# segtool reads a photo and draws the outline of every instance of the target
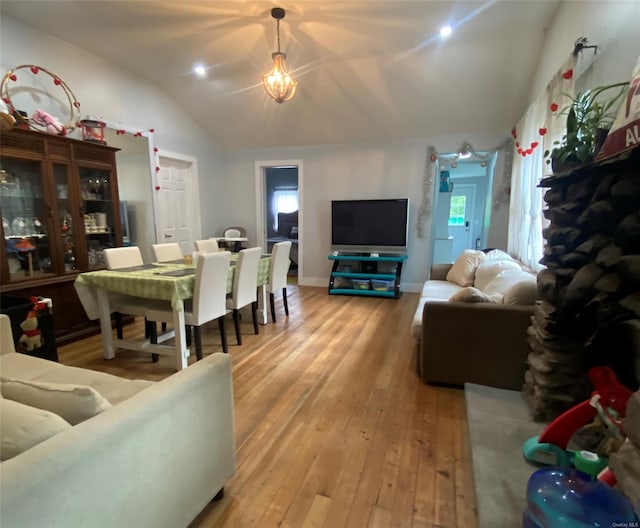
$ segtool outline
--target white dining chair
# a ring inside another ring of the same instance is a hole
[[[197,251],[212,252],[218,251],[219,247],[217,240],[213,239],[206,239],[202,240],[198,240],[194,242],[194,246]]]
[[[185,325],[193,327],[197,361],[202,359],[202,345],[201,328],[205,323],[217,319],[219,324],[223,352],[228,352],[224,321],[224,317],[227,313],[226,302],[226,290],[228,270],[230,262],[230,252],[207,253],[199,255],[196,262],[196,271],[193,298],[184,301],[184,307]],[[173,323],[173,311],[170,301],[150,303],[147,313],[148,320],[155,322]]]
[[[288,317],[289,313],[287,298],[287,276],[290,264],[289,257],[292,245],[292,241],[284,241],[273,244],[269,275],[269,281],[267,285],[267,291],[269,295],[271,316],[274,323],[276,322],[275,305],[275,294],[278,290],[282,290],[282,296],[285,313]]]
[[[113,310],[116,324],[117,339],[123,339],[122,314],[137,316],[145,316],[146,312],[146,301],[136,297],[120,294],[111,296],[110,305]],[[139,247],[135,246],[108,248],[103,250],[105,265],[108,270],[114,270],[131,267],[140,266],[144,264],[143,258]],[[151,330],[146,321],[145,323],[145,331],[148,336]]]
[[[137,266],[144,264],[143,258],[138,246],[128,246],[124,247],[108,248],[103,250],[106,268],[110,270],[121,268]]]
[[[259,333],[257,317],[257,274],[262,250],[261,246],[247,249],[240,250],[238,256],[235,266],[233,281],[232,292],[227,298],[227,311],[232,313],[237,341],[238,346],[242,344],[240,328],[240,315],[239,310],[246,306],[251,305],[253,323],[255,335]]]
[[[156,262],[166,262],[183,259],[183,254],[181,249],[179,243],[171,242],[173,243],[168,243],[152,244],[152,250],[155,263]]]

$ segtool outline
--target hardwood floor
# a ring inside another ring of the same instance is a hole
[[[286,319],[280,300],[276,300],[278,323],[260,327],[260,335],[254,336],[249,312],[243,318],[243,346],[237,346],[228,324],[233,369],[236,428],[237,472],[226,486],[223,500],[210,503],[192,524],[192,528],[249,527],[327,528],[476,527],[475,500],[463,390],[423,385],[415,372],[415,351],[409,327],[418,301],[417,294],[403,294],[400,300],[328,295],[325,288],[288,286],[290,314]],[[134,378],[159,380],[173,373],[172,360],[167,356],[152,364],[149,355],[121,350],[113,361],[102,360],[100,335],[59,348],[60,362]],[[218,327],[214,322],[203,331],[203,354],[221,351]],[[144,331],[141,318],[125,328],[125,337],[140,337]]]

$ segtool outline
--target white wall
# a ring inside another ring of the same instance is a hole
[[[410,201],[408,260],[403,269],[402,282],[404,291],[417,291],[426,278],[430,247],[429,239],[417,237],[417,214],[422,201],[423,181],[426,165],[427,148],[432,145],[440,152],[455,152],[466,139],[478,150],[486,150],[494,147],[505,138],[498,131],[488,131],[486,136],[446,136],[385,143],[369,143],[345,145],[299,147],[236,151],[228,152],[226,168],[225,191],[228,225],[247,225],[250,239],[255,240],[256,208],[254,165],[256,161],[302,159],[304,166],[301,212],[304,220],[300,243],[303,247],[303,277],[298,277],[301,284],[328,286],[331,264],[327,257],[330,251],[330,203],[332,199],[377,198],[409,197]],[[425,225],[425,233],[431,233],[431,225]]]
[[[43,67],[59,76],[71,89],[81,105],[81,117],[90,114],[110,122],[122,124],[134,129],[146,130],[155,129],[154,138],[155,146],[161,149],[192,156],[198,158],[200,202],[202,225],[221,227],[226,224],[221,208],[210,206],[221,194],[220,153],[197,125],[161,88],[154,85],[138,74],[109,62],[100,57],[52,36],[34,29],[3,15],[0,21],[0,66],[3,72],[22,64],[35,64]]]
[[[630,80],[633,67],[640,54],[640,0],[588,1],[568,1],[562,2],[547,35],[529,96],[529,101],[533,101],[543,90],[551,78],[573,50],[576,39],[583,36],[588,38],[590,44],[598,45],[594,64],[578,83],[580,89]],[[582,52],[585,59],[593,58],[593,50],[586,50]]]

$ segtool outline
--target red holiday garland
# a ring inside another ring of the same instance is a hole
[[[517,132],[516,127],[513,127],[511,133],[512,137],[514,138],[517,151],[523,158],[532,154],[535,149],[541,144],[537,141],[532,141],[529,148],[522,148],[519,141],[517,141]],[[573,69],[569,69],[562,73],[562,78],[569,81],[573,76]],[[556,102],[552,102],[549,107],[551,112],[554,113],[558,111],[559,106]],[[547,132],[546,128],[542,127],[537,131],[541,138],[545,136]]]
[[[2,99],[16,119],[19,124],[27,128],[38,131],[46,131],[46,126],[34,122],[24,118],[15,107],[12,101],[10,91],[11,83],[17,83],[18,79],[17,73],[23,73],[25,70],[34,75],[41,73],[47,75],[53,79],[53,84],[61,88],[66,97],[69,107],[69,114],[67,123],[62,126],[62,130],[58,132],[58,135],[66,135],[78,126],[80,103],[75,97],[69,86],[57,75],[43,67],[31,64],[22,64],[10,70],[5,74],[0,83],[0,92]]]

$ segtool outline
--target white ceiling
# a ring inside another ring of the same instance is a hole
[[[546,30],[559,3],[555,0],[521,0],[477,2],[402,0],[285,1],[278,3],[259,1],[173,1],[143,0],[131,1],[97,0],[67,1],[1,0],[0,12],[138,72],[164,88],[219,145],[226,148],[251,148],[387,140],[479,132],[501,128],[507,133],[523,112]],[[281,23],[281,48],[300,85],[294,99],[279,105],[266,96],[260,77],[271,68],[271,53],[276,49],[275,24],[269,10],[276,5],[286,9],[286,17]],[[190,70],[198,61],[209,68],[207,79],[197,79]],[[441,25],[450,24],[455,31],[445,42],[438,37]]]

